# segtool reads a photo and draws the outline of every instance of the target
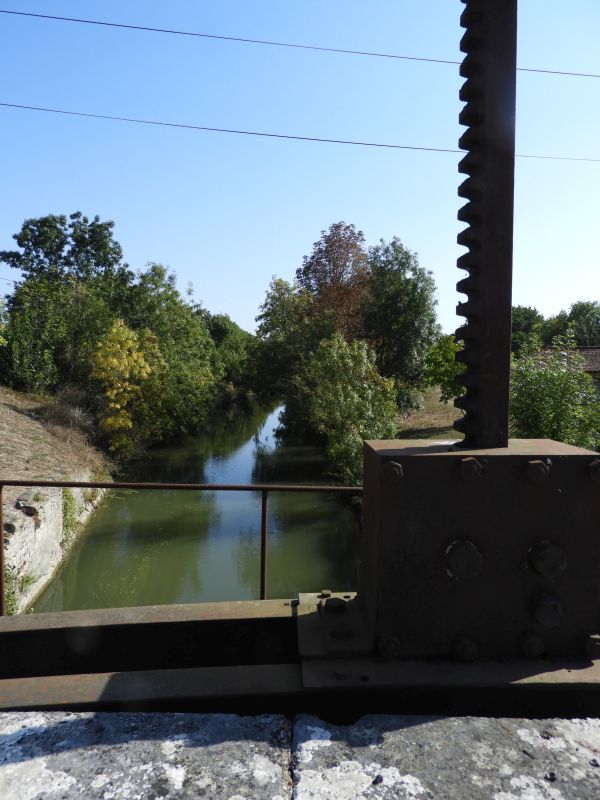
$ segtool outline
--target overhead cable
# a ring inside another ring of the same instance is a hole
[[[369,57],[420,62],[455,65],[459,65],[461,61],[380,52],[311,45],[305,44],[239,37],[190,31],[112,22],[82,18],[77,18],[28,12],[0,9],[0,13],[24,17],[91,25],[113,28],[192,37],[241,43],[333,53]],[[563,76],[589,78],[600,78],[600,74],[524,67],[517,67],[517,71]]]
[[[0,107],[70,116],[140,124],[153,126],[211,132],[232,134],[279,139],[359,146],[364,147],[417,151],[462,154],[466,151],[460,149],[397,144],[365,141],[348,139],[338,139],[267,132],[204,126],[188,123],[182,123],[86,112],[11,103],[0,102]],[[535,154],[516,154],[517,158],[588,162],[600,162],[600,158],[563,156]]]

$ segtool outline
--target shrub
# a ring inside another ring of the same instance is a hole
[[[600,446],[600,400],[595,391],[592,379],[583,369],[583,359],[577,351],[574,336],[571,332],[564,336],[555,337],[551,348],[543,350],[534,344],[529,346],[521,357],[513,359],[511,385],[511,434],[523,438],[548,438],[574,445],[593,449]]]
[[[362,479],[362,461],[363,441],[367,439],[390,438],[395,434],[397,409],[395,401],[396,389],[393,380],[381,377],[375,366],[375,356],[364,341],[356,340],[349,345],[339,333],[321,342],[316,352],[308,362],[301,379],[308,409],[308,418],[312,428],[325,439],[328,458],[334,470],[345,483],[359,484]]]

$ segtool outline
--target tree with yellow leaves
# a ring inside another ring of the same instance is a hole
[[[130,453],[134,445],[131,433],[133,422],[128,407],[132,401],[141,391],[141,383],[147,379],[152,371],[146,360],[140,345],[140,340],[136,332],[127,327],[122,319],[117,319],[109,330],[100,340],[96,349],[94,368],[92,376],[103,384],[105,403],[100,422],[101,429],[108,437],[110,450],[123,454]]]

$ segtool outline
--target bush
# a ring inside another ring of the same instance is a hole
[[[308,362],[300,381],[300,395],[306,398],[309,422],[314,431],[325,438],[327,455],[334,471],[345,483],[360,484],[362,480],[363,452],[363,441],[367,439],[390,438],[395,434],[397,409],[395,401],[396,389],[393,380],[381,377],[375,366],[375,356],[364,341],[357,340],[348,344],[340,333],[321,342],[316,352]]]
[[[556,336],[550,349],[542,350],[534,345],[526,348],[522,357],[513,359],[511,383],[511,434],[523,438],[548,438],[574,445],[594,449],[600,446],[600,400],[597,395],[591,377],[583,370],[583,357],[577,352],[574,335],[570,332],[565,336]]]

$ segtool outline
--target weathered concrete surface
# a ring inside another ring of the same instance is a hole
[[[192,798],[239,800],[357,800],[361,798],[411,800],[596,800],[600,797],[600,720],[549,720],[368,716],[349,726],[335,726],[310,716],[300,716],[292,723],[280,716],[240,717],[236,715],[19,712],[0,714],[0,796],[1,800],[70,800],[75,797],[96,800],[185,800]]]
[[[313,717],[301,716],[295,721],[293,741],[295,800],[354,800],[360,798],[395,798],[441,800],[597,800],[600,796],[600,720],[550,720],[368,716],[349,726],[329,725]]]
[[[19,495],[15,503],[4,507],[5,558],[7,566],[13,573],[16,584],[16,613],[20,613],[27,608],[49,583],[79,534],[84,524],[102,497],[103,491],[72,489],[71,493],[77,529],[69,533],[64,527],[63,490],[56,488],[24,489]],[[87,473],[71,478],[75,481],[92,480]]]
[[[78,798],[89,800],[167,800],[189,798],[240,800],[283,800],[291,796],[291,780],[289,774],[290,724],[281,716],[240,717],[233,715],[109,713],[16,713],[0,714],[0,799],[5,800],[52,800]]]

